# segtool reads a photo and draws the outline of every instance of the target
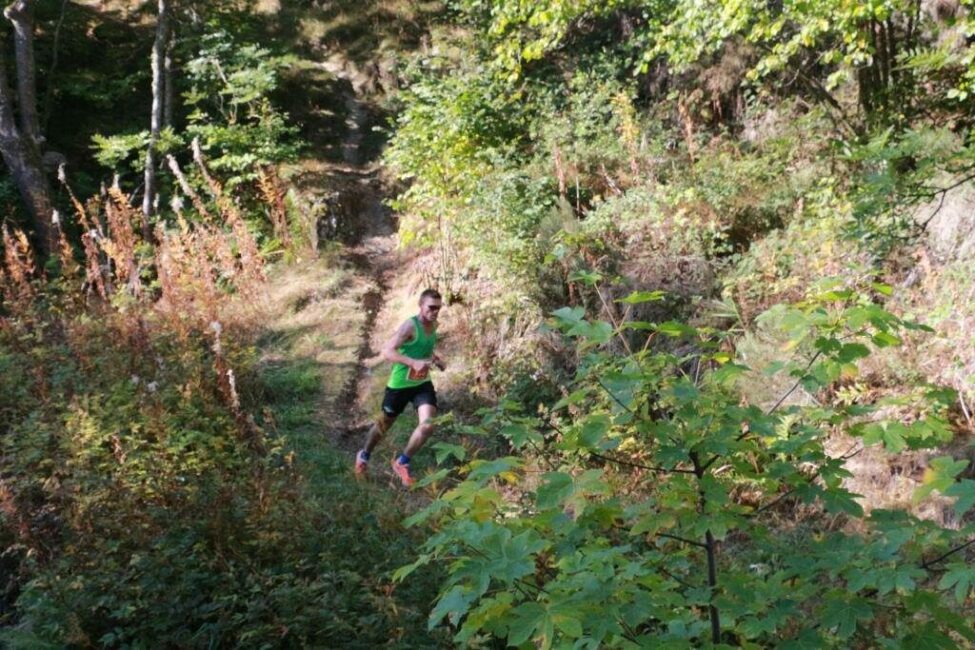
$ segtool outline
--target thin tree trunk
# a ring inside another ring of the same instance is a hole
[[[53,209],[53,204],[51,191],[42,169],[39,151],[34,141],[23,137],[16,123],[12,96],[6,73],[6,65],[3,53],[5,43],[0,38],[0,152],[19,191],[33,218],[39,249],[45,257],[55,250],[55,233],[51,220]]]
[[[175,95],[173,77],[173,54],[175,47],[175,31],[170,24],[164,59],[163,87],[164,91],[163,114],[163,127],[173,127],[175,103]]]
[[[37,110],[36,91],[36,69],[33,44],[34,16],[34,2],[30,0],[17,0],[6,7],[4,15],[13,24],[16,67],[20,132],[22,137],[29,138],[36,148],[41,141],[41,137]]]
[[[150,217],[155,213],[156,185],[156,169],[157,163],[156,150],[164,117],[164,62],[166,45],[168,38],[168,0],[158,0],[158,11],[156,35],[151,58],[152,74],[152,99],[150,139],[146,155],[143,204],[143,234],[148,240],[151,236]]]
[[[42,133],[46,131],[53,111],[54,91],[55,85],[54,80],[58,64],[60,40],[60,36],[66,13],[68,0],[62,0],[59,16],[54,32],[51,53],[51,63],[46,75],[47,80],[44,101],[41,110],[41,121]]]

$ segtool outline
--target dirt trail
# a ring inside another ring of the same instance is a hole
[[[391,211],[384,203],[386,188],[381,177],[378,161],[369,158],[379,153],[363,151],[364,131],[369,126],[370,113],[362,91],[365,81],[346,61],[334,56],[323,63],[322,67],[342,81],[342,99],[346,112],[345,129],[340,147],[344,165],[332,167],[332,173],[340,179],[339,203],[351,207],[342,211],[345,218],[337,229],[338,238],[346,247],[342,257],[358,274],[367,278],[371,287],[362,294],[361,305],[364,315],[356,358],[357,365],[330,410],[335,414],[335,424],[328,433],[334,445],[352,451],[360,445],[368,417],[360,396],[367,395],[372,378],[367,360],[377,357],[378,351],[373,349],[374,330],[378,319],[385,306],[390,277],[400,261],[396,249],[396,225]]]
[[[311,358],[324,377],[316,410],[322,444],[347,456],[350,470],[354,451],[361,447],[367,429],[378,410],[388,365],[381,360],[378,349],[398,324],[416,311],[415,297],[422,283],[433,283],[423,255],[405,253],[397,247],[395,218],[383,200],[390,194],[382,174],[377,143],[366,134],[378,115],[363,89],[370,85],[352,64],[336,58],[305,68],[292,82],[304,104],[293,107],[315,155],[297,163],[291,177],[306,204],[315,207],[320,259],[292,268],[277,279],[276,293],[284,297],[272,328],[279,332],[306,331],[308,343],[278,356]],[[464,365],[452,348],[461,337],[450,337],[451,314],[440,323],[445,339],[441,351],[448,360],[448,371],[434,379],[446,405],[451,402],[450,380]],[[385,460],[402,446],[415,423],[415,418],[400,418],[379,453]],[[431,460],[429,453],[420,460],[418,471],[424,471]],[[384,474],[385,463],[377,463],[376,478]],[[337,250],[326,241],[342,243]]]

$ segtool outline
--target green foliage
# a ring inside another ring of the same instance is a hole
[[[899,132],[889,129],[848,150],[848,159],[857,171],[856,184],[853,194],[854,205],[853,220],[849,225],[848,234],[862,242],[866,248],[881,258],[898,245],[909,239],[927,224],[921,219],[930,219],[930,213],[917,218],[917,204],[942,198],[942,186],[950,186],[957,175],[969,172],[975,159],[975,151],[964,144],[956,134],[945,128],[919,127]]]
[[[95,152],[95,158],[97,162],[108,169],[117,171],[125,165],[137,173],[141,173],[144,169],[146,151],[150,141],[150,136],[148,130],[135,133],[106,136],[96,133],[92,138],[92,148]],[[161,131],[154,150],[163,155],[174,152],[185,146],[185,142],[170,126]]]
[[[522,129],[526,126],[533,107],[505,94],[503,84],[472,69],[476,62],[464,61],[459,71],[448,67],[450,62],[431,58],[415,72],[421,77],[401,99],[405,107],[396,120],[396,130],[384,157],[395,173],[411,183],[393,204],[410,217],[401,227],[401,241],[427,244],[439,240],[478,243],[475,263],[496,272],[507,267],[523,273],[530,272],[540,256],[532,244],[537,226],[553,201],[547,181],[526,175],[516,165]]]
[[[184,97],[189,109],[187,136],[199,138],[213,168],[234,174],[231,184],[254,178],[254,167],[290,160],[298,153],[299,146],[296,140],[297,128],[287,122],[287,116],[271,103],[270,96],[277,87],[280,70],[292,62],[292,58],[273,55],[268,49],[255,44],[239,43],[226,32],[218,31],[203,36],[195,55],[185,66],[191,85]]]
[[[870,444],[932,446],[951,435],[943,418],[944,403],[936,401],[929,415],[910,424],[872,422],[873,404],[788,406],[788,393],[766,408],[741,403],[734,386],[762,378],[726,352],[722,333],[678,323],[627,323],[628,327],[687,342],[691,351],[680,355],[644,349],[620,356],[605,353],[605,343],[623,333],[610,323],[588,318],[580,307],[554,311],[553,324],[577,342],[581,364],[563,399],[534,415],[519,415],[506,405],[498,412],[514,455],[492,461],[476,460],[459,469],[458,483],[410,521],[436,523],[419,560],[398,572],[401,579],[428,563],[447,562],[448,575],[429,621],[431,629],[449,622],[459,644],[495,637],[515,646],[530,642],[540,647],[619,647],[709,644],[844,647],[854,644],[874,645],[929,632],[940,639],[975,639],[967,619],[971,575],[962,565],[933,562],[936,553],[959,552],[975,530],[948,531],[900,512],[876,511],[866,516],[856,496],[842,486],[853,449],[840,456],[826,454],[823,443],[834,429],[844,430]],[[815,393],[833,386],[876,346],[892,344],[900,331],[918,328],[851,291],[830,288],[785,311],[781,321],[797,358],[786,367],[795,384]],[[948,460],[932,463],[932,489],[949,489],[963,464]],[[776,511],[788,503],[808,514],[784,528]],[[960,610],[942,603],[940,592],[954,592]],[[629,296],[635,304],[660,297],[646,291]],[[845,532],[827,523],[838,518],[856,523]]]
[[[5,304],[0,339],[0,469],[4,475],[0,540],[4,545],[0,644],[14,648],[82,646],[147,647],[162,643],[182,647],[259,647],[284,644],[341,646],[353,638],[365,645],[377,645],[414,631],[413,638],[425,639],[411,598],[421,603],[431,587],[421,582],[405,591],[402,604],[385,590],[383,572],[392,569],[389,558],[409,557],[411,538],[396,531],[394,511],[346,477],[346,460],[331,453],[318,460],[317,491],[305,483],[309,468],[294,453],[322,453],[318,406],[324,371],[321,367],[261,368],[247,328],[228,325],[218,354],[210,331],[180,319],[169,322],[150,311],[140,318],[133,300],[120,312],[109,309],[79,310],[53,288],[37,287],[43,300],[35,312]],[[221,390],[220,373],[233,368],[241,404],[236,407]],[[260,414],[256,421],[239,410]]]

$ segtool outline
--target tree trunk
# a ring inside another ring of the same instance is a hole
[[[68,4],[68,0],[62,0],[59,16],[54,30],[51,51],[51,61],[46,76],[47,80],[44,100],[41,109],[41,132],[46,133],[53,110],[55,83],[55,74],[58,67],[59,59],[59,55],[60,37],[66,14]]]
[[[158,12],[156,34],[151,58],[152,74],[152,99],[150,139],[146,155],[143,207],[143,234],[148,240],[151,235],[150,217],[155,213],[156,185],[156,170],[157,162],[156,149],[164,120],[165,84],[164,64],[166,46],[168,39],[168,0],[158,0]]]
[[[5,43],[0,39],[0,152],[22,197],[33,217],[39,249],[45,257],[55,250],[55,234],[51,219],[53,211],[53,203],[50,188],[42,169],[40,155],[35,141],[22,135],[17,126],[14,116],[14,104],[6,73],[6,65],[3,53]]]
[[[36,96],[36,69],[33,42],[34,18],[34,2],[30,0],[18,0],[8,5],[3,13],[13,25],[16,64],[19,119],[21,136],[30,139],[34,146],[38,147],[41,141]]]
[[[175,31],[171,24],[168,29],[169,33],[165,52],[163,82],[164,95],[163,110],[163,127],[172,127],[173,123],[175,106],[175,95],[173,77],[173,54],[175,47]]]

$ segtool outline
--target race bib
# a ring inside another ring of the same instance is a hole
[[[409,370],[407,378],[412,381],[416,381],[423,380],[427,379],[429,375],[429,367],[425,367],[423,370],[419,371],[414,370],[411,366]]]

